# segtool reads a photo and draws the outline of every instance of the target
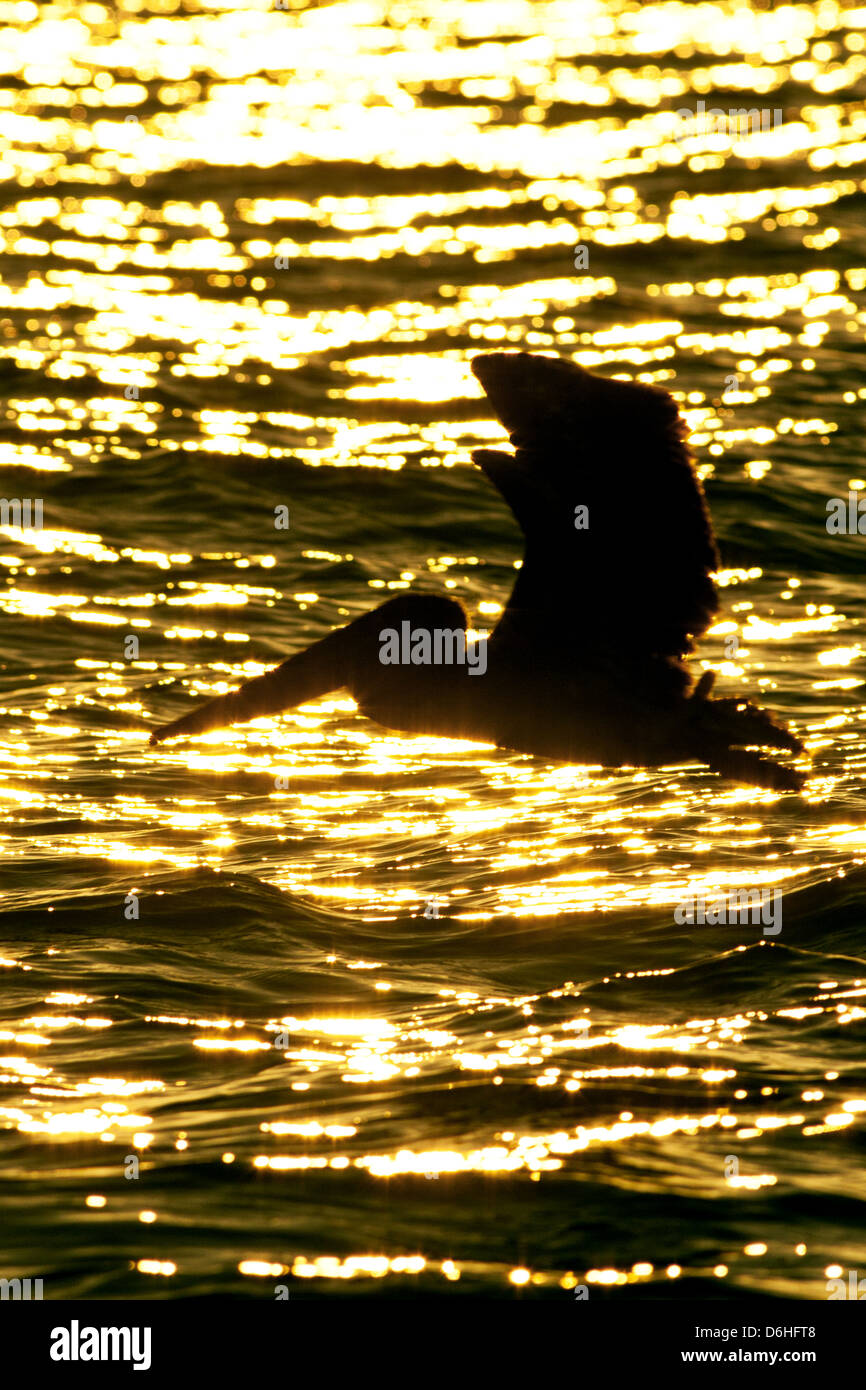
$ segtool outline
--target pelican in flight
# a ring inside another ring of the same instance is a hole
[[[724,777],[776,790],[799,790],[805,779],[800,769],[764,756],[767,748],[801,755],[802,743],[773,716],[740,698],[710,699],[714,675],[707,671],[695,682],[685,662],[719,607],[713,576],[720,563],[709,516],[676,403],[657,387],[599,377],[564,359],[518,352],[481,354],[470,365],[509,436],[514,451],[482,449],[471,455],[512,510],[525,538],[525,555],[507,605],[491,635],[468,640],[468,616],[456,599],[428,594],[400,595],[336,630],[276,667],[152,732],[151,743],[206,732],[285,710],[337,690],[348,689],[363,714],[392,730],[482,742],[552,760],[610,767],[652,767],[698,761]]]

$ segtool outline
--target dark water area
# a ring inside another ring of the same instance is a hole
[[[866,1267],[863,1176],[866,817],[864,813],[863,536],[828,531],[828,500],[865,494],[863,341],[866,322],[866,10],[837,2],[770,7],[530,0],[269,7],[129,0],[121,5],[3,4],[0,496],[43,501],[41,529],[2,518],[0,784],[0,1273],[43,1278],[46,1298],[164,1299],[194,1295],[390,1297],[631,1298],[827,1298],[828,1278]],[[475,352],[503,348],[560,353],[595,371],[664,385],[685,415],[719,540],[721,612],[692,664],[717,673],[716,693],[754,698],[792,723],[812,758],[802,797],[739,785],[694,764],[651,770],[568,766],[483,745],[386,731],[362,716],[346,693],[193,741],[148,747],[150,729],[264,669],[397,592],[449,593],[486,629],[505,606],[522,551],[515,522],[469,456],[504,439],[468,366]],[[678,922],[678,904],[747,889],[781,892],[782,926]],[[761,129],[706,129],[676,113],[706,108],[778,111]]]

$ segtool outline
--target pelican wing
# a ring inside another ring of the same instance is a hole
[[[509,505],[525,535],[525,558],[498,631],[502,639],[547,643],[554,638],[577,644],[584,653],[609,658],[625,645],[633,655],[683,656],[706,629],[718,605],[712,575],[719,563],[710,519],[676,404],[667,392],[640,384],[597,377],[567,360],[520,353],[495,353],[476,357],[471,365],[516,451],[481,450],[472,456]]]

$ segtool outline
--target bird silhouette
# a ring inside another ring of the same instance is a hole
[[[363,714],[393,730],[485,742],[549,759],[610,767],[653,767],[699,760],[724,777],[776,790],[800,790],[805,779],[801,769],[764,756],[767,748],[801,755],[803,745],[778,719],[740,698],[710,699],[714,675],[707,671],[695,682],[685,662],[719,607],[713,575],[720,563],[707,506],[676,404],[668,393],[656,387],[598,376],[565,359],[525,353],[494,353],[477,356],[471,365],[514,450],[478,450],[472,456],[510,508],[525,537],[525,553],[512,593],[492,634],[469,639],[467,613],[454,598],[430,594],[403,594],[348,623],[267,673],[155,730],[150,742],[202,733],[284,710],[338,689],[348,689]]]

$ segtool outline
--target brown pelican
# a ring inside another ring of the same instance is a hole
[[[281,711],[345,687],[364,715],[393,730],[480,741],[550,759],[604,766],[652,767],[695,760],[726,777],[778,790],[800,790],[804,773],[760,754],[766,748],[803,753],[800,741],[770,714],[738,698],[711,699],[712,672],[694,681],[684,661],[719,607],[712,575],[720,564],[708,512],[675,401],[661,388],[599,377],[564,359],[521,353],[492,353],[476,357],[471,365],[515,451],[480,450],[471,455],[509,505],[525,536],[525,557],[502,617],[489,637],[467,640],[468,618],[459,602],[444,596],[413,594],[392,598],[259,677],[155,730],[150,743],[204,732]]]

